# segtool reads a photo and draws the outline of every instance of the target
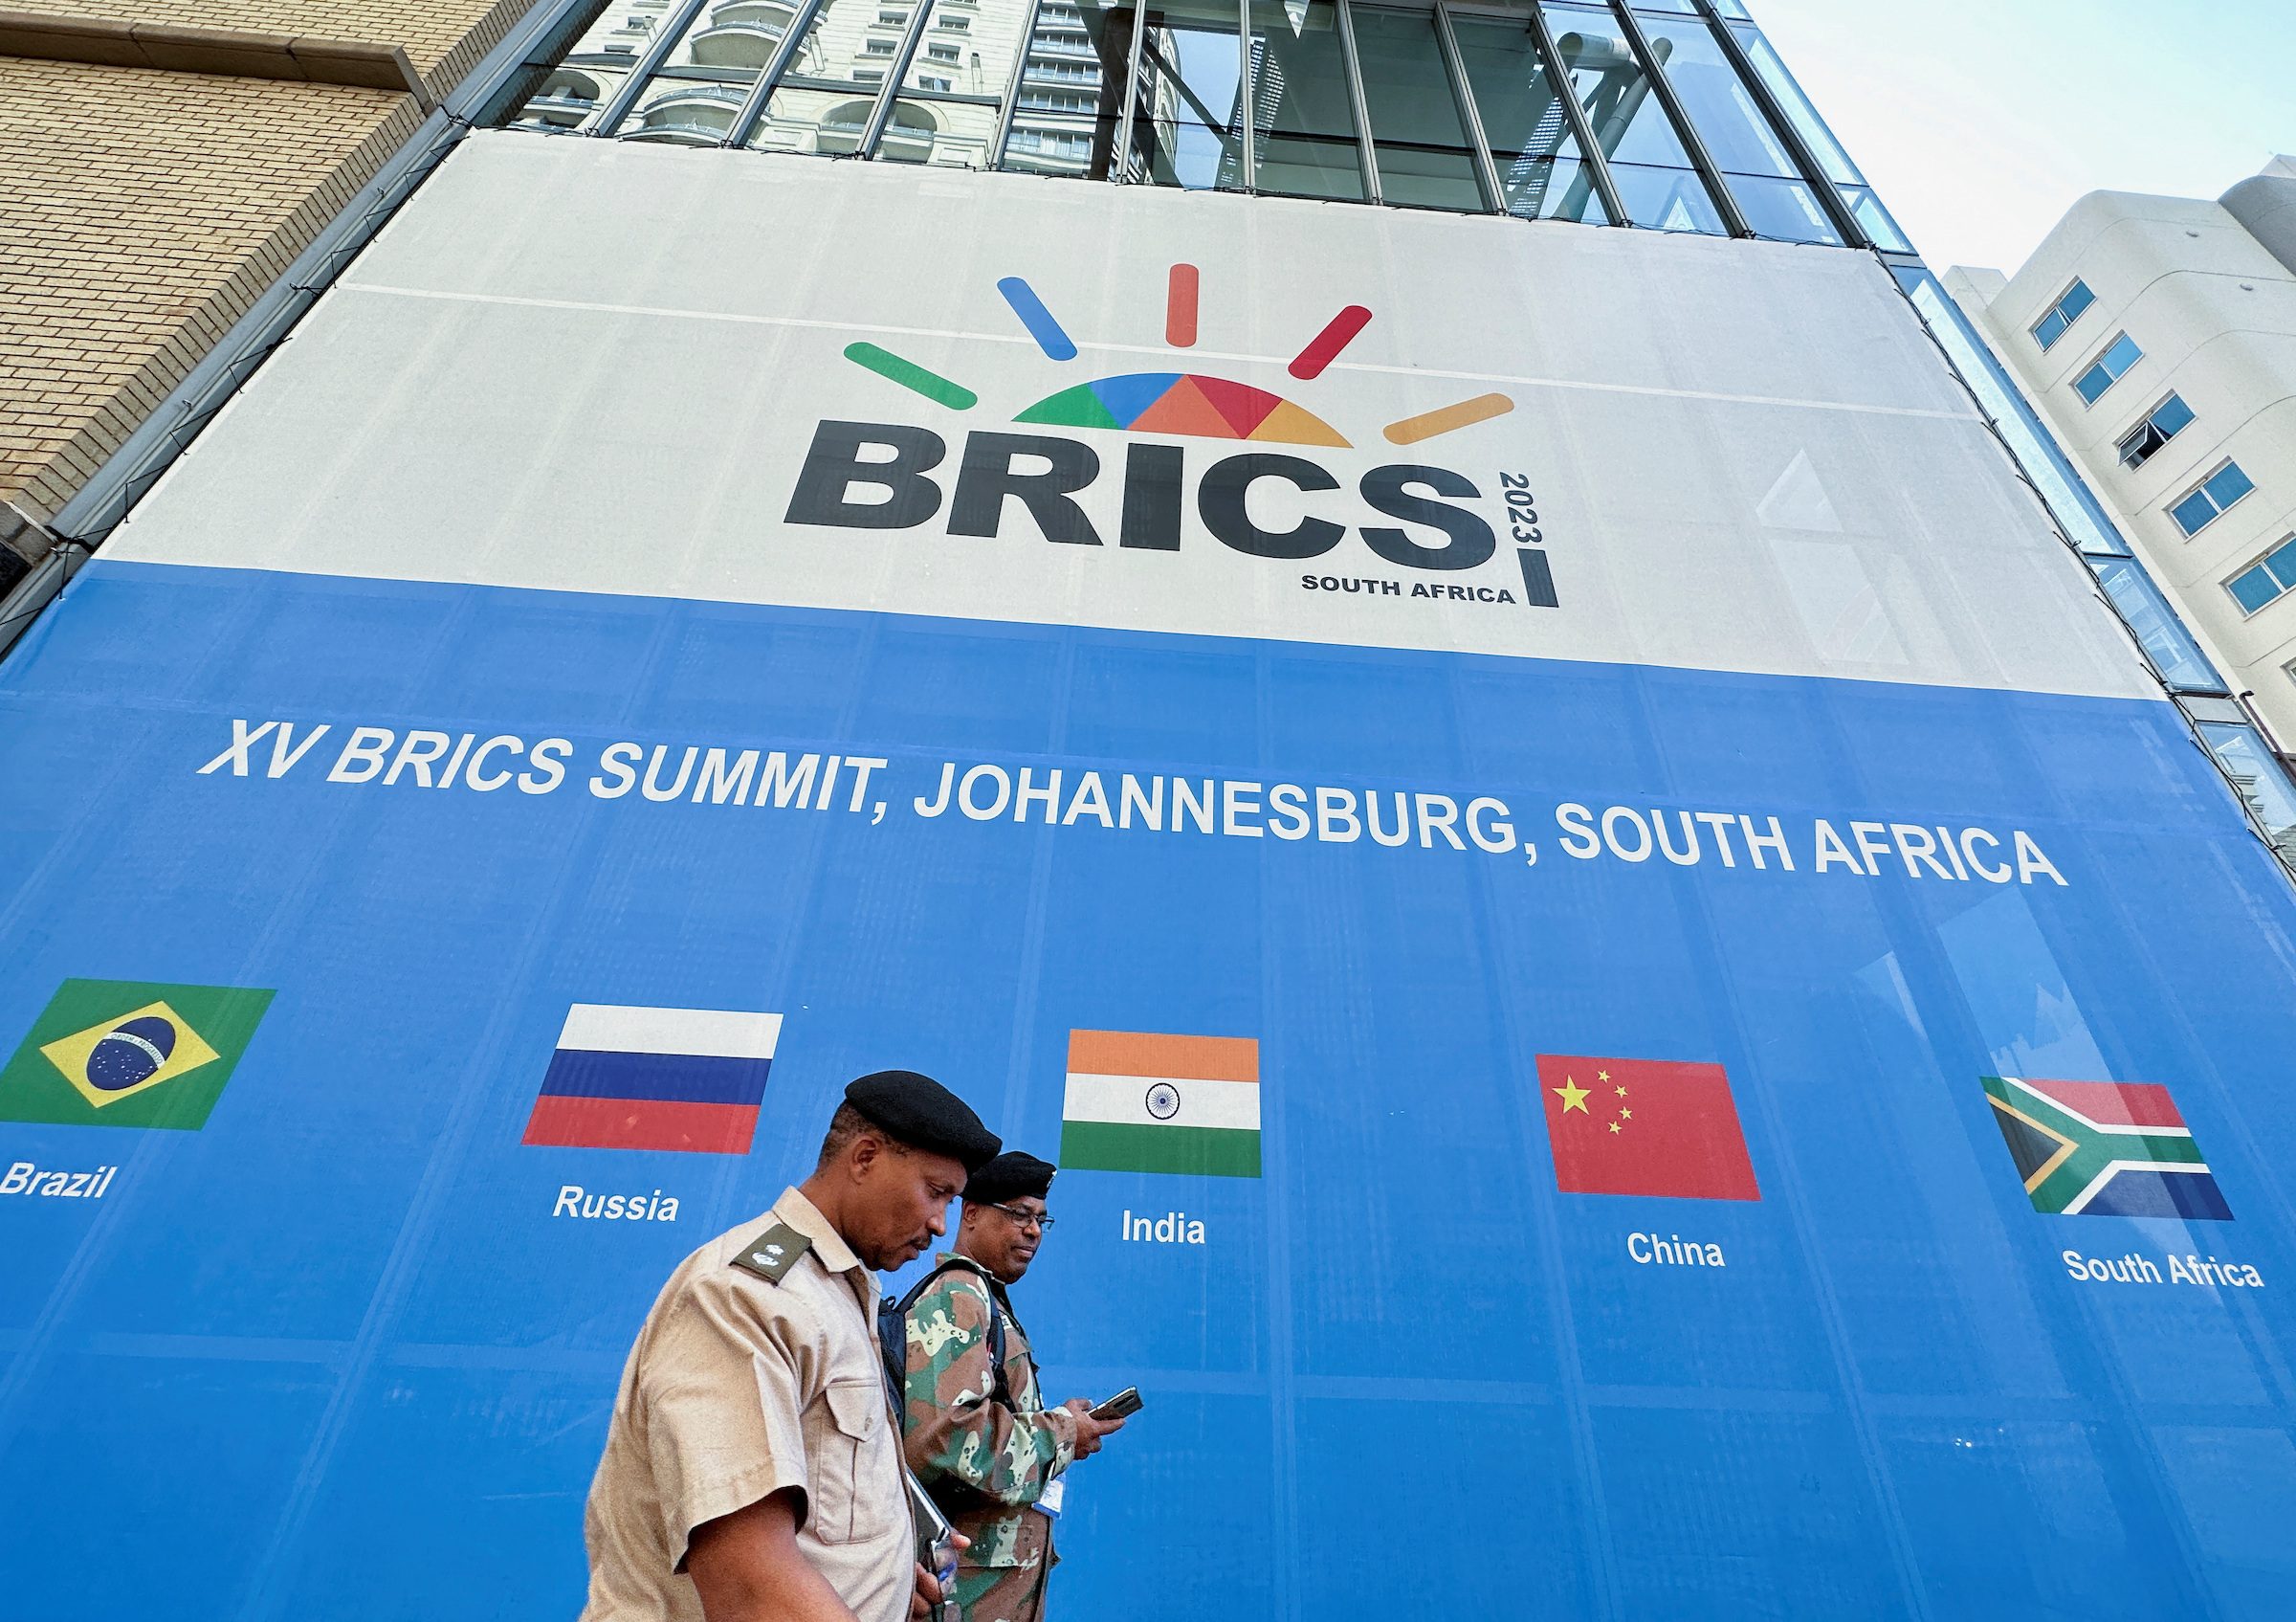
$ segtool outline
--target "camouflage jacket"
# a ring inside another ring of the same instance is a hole
[[[959,1262],[913,1304],[907,1317],[904,1434],[908,1463],[959,1530],[973,1541],[960,1560],[970,1566],[1034,1566],[1050,1555],[1050,1521],[1030,1507],[1073,1457],[1074,1421],[1066,1410],[1045,1410],[1027,1338],[998,1284],[965,1258],[943,1255],[938,1260]],[[990,1291],[996,1291],[1004,1320],[1004,1370],[1011,1407],[995,1403],[989,1337]]]

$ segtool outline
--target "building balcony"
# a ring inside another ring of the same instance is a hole
[[[760,6],[721,7],[718,16],[729,11],[781,11],[777,20],[716,20],[691,37],[692,62],[699,66],[762,69],[771,59],[787,31],[787,13],[780,9]]]
[[[679,85],[657,95],[638,111],[636,127],[624,131],[621,139],[693,145],[716,145],[725,137],[746,98],[742,91],[715,85]]]
[[[602,96],[601,81],[594,76],[563,65],[551,74],[526,102],[521,112],[522,119],[555,128],[577,128],[596,107]]]

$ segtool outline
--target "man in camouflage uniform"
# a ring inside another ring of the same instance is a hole
[[[1089,1456],[1123,1421],[1094,1420],[1084,1398],[1049,1411],[1043,1403],[1029,1344],[1004,1292],[1025,1274],[1051,1223],[1044,1202],[1055,1167],[1027,1154],[1006,1152],[978,1169],[966,1186],[957,1242],[907,1305],[904,1445],[910,1467],[970,1544],[960,1556],[956,1595],[965,1622],[1042,1622],[1063,1474],[1074,1458]],[[993,1357],[992,1317],[1002,1324],[1002,1366]]]

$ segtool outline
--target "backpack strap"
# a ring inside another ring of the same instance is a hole
[[[896,1316],[904,1323],[913,1307],[943,1274],[960,1271],[974,1275],[982,1282],[989,1304],[988,1344],[992,1365],[991,1400],[1010,1410],[1014,1407],[1005,1366],[1005,1320],[1010,1311],[1000,1283],[978,1263],[960,1255],[937,1266],[907,1292],[887,1316]],[[888,1369],[892,1368],[893,1357],[888,1350]],[[905,1344],[900,1357],[905,1366]]]

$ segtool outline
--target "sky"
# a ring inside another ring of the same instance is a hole
[[[2079,196],[2100,189],[2213,198],[2281,153],[2296,153],[2296,0],[1748,0],[1749,9],[1932,267],[1985,266],[2012,273]]]

